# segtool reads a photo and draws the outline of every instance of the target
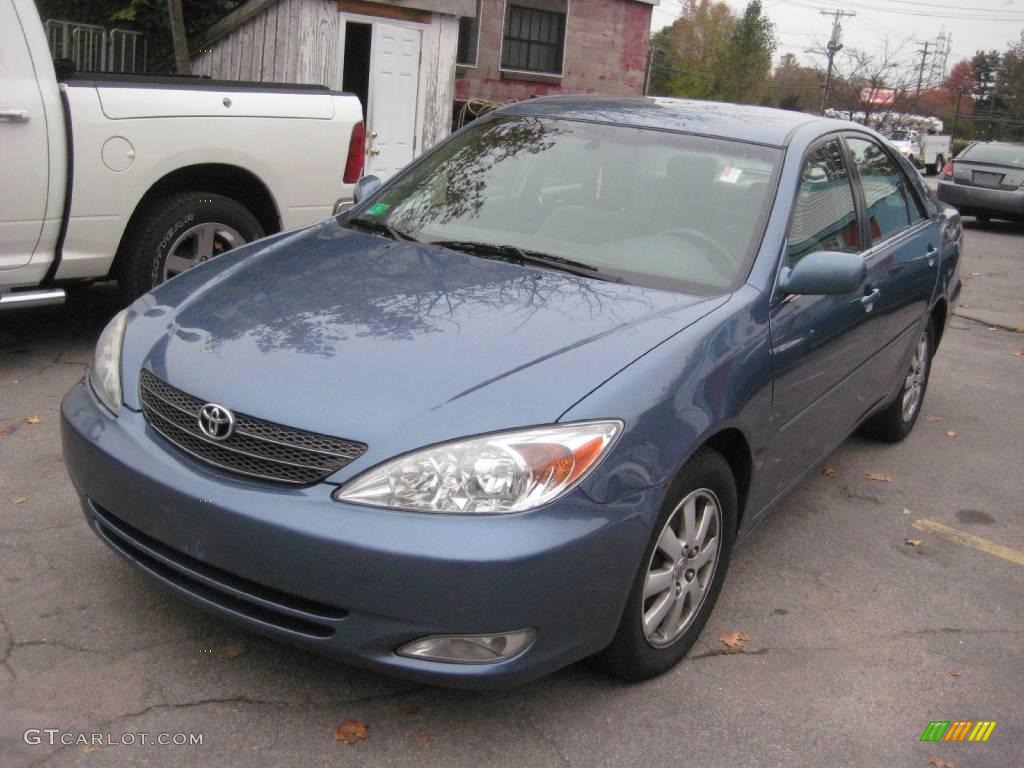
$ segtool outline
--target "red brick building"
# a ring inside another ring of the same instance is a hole
[[[658,0],[477,0],[477,18],[461,18],[456,71],[456,102],[475,98],[504,102],[553,93],[597,93],[617,95],[640,95],[643,89],[652,11]]]

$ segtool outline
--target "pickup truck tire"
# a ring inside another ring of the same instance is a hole
[[[156,200],[135,215],[120,245],[116,261],[115,275],[124,301],[129,303],[170,277],[231,249],[265,236],[263,229],[253,214],[241,204],[227,197],[208,192],[191,191],[172,194]]]
[[[926,393],[931,369],[931,361],[935,348],[935,329],[933,321],[929,319],[917,341],[901,387],[896,396],[885,409],[869,419],[862,427],[862,432],[865,436],[892,443],[902,441],[912,430],[920,413]]]

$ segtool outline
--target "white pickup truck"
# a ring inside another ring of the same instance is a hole
[[[67,286],[116,277],[126,301],[199,262],[264,235],[308,224],[330,216],[337,200],[351,197],[352,185],[362,173],[365,149],[361,107],[356,97],[317,86],[258,84],[192,78],[70,73],[59,81],[33,0],[0,0],[0,308],[61,302]]]

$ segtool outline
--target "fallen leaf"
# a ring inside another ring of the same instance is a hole
[[[917,539],[905,538],[905,543],[910,546],[915,547],[922,545],[922,540]]]
[[[335,740],[340,741],[350,746],[361,740],[368,739],[368,730],[366,726],[362,721],[356,720],[345,720],[340,723],[335,732]]]
[[[996,326],[991,326],[987,328],[990,331],[997,331],[1000,329]]]
[[[838,473],[836,469],[832,467],[827,467],[823,470],[822,474],[827,477],[832,478],[836,478]]]
[[[423,730],[419,732],[418,738],[420,745],[425,746],[429,744],[431,740],[430,732],[426,730]]]
[[[971,277],[975,277],[980,276],[981,273],[977,272],[971,272],[970,275]]]
[[[888,475],[883,473],[875,472],[870,473],[866,473],[865,476],[867,479],[880,482],[892,482],[892,478]]]
[[[420,713],[419,707],[413,704],[408,703],[403,705],[402,710],[403,714],[408,716],[412,716],[416,715]]]
[[[952,430],[946,432],[946,436],[952,438],[958,437],[957,436],[957,432]]]
[[[936,757],[928,757],[928,763],[936,768],[956,768],[955,764],[951,762],[946,761]]]
[[[28,499],[28,497],[18,496],[11,499],[14,504],[20,504],[26,502]]]
[[[939,422],[944,420],[943,417],[933,416],[925,416],[925,420],[929,422]]]
[[[720,635],[720,639],[728,648],[741,650],[745,648],[745,643],[750,639],[748,634],[744,632],[730,632]]]
[[[23,419],[23,423],[28,424],[37,424],[41,423],[41,419],[37,416],[31,416]]]
[[[614,722],[614,717],[609,715],[604,717],[604,722],[605,720],[606,725],[611,726]]]
[[[88,744],[82,747],[82,753],[90,753],[95,752],[101,749],[101,745],[95,744]]]
[[[970,308],[970,305],[966,304],[960,304],[960,307],[965,308]]]
[[[1024,333],[1024,326],[1019,326],[1016,328],[1016,332],[1019,333]]]
[[[957,677],[961,677],[962,675],[963,674],[959,671],[955,670],[949,670],[949,674],[952,676]]]
[[[246,653],[247,651],[245,644],[240,641],[235,641],[223,646],[217,650],[217,656],[226,659],[234,659]]]
[[[1016,356],[1024,356],[1024,347],[1021,347],[1019,350],[1013,353]]]
[[[4,427],[0,427],[0,436],[4,436],[8,433],[8,429]]]

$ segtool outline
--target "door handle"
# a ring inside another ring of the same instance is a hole
[[[4,120],[14,122],[25,122],[29,120],[30,116],[29,110],[25,109],[0,109],[0,120]]]
[[[376,156],[380,154],[380,149],[379,149],[375,147],[371,147],[369,150],[369,154],[373,156]]]
[[[873,308],[873,303],[880,297],[880,289],[874,288],[871,292],[865,295],[860,299],[860,303],[864,306],[866,312],[870,312]]]
[[[927,262],[929,267],[933,267],[935,265],[936,255],[936,251],[935,246],[929,245],[926,254]]]

